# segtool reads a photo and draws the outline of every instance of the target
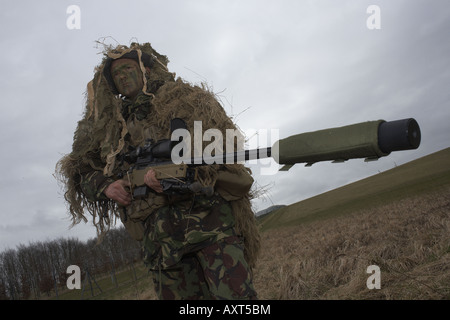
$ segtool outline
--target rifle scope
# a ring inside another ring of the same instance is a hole
[[[280,164],[292,165],[304,162],[308,165],[322,161],[329,161],[342,162],[350,159],[363,158],[367,160],[374,160],[387,155],[394,151],[417,149],[420,143],[421,137],[420,129],[418,123],[412,118],[387,122],[383,120],[371,121],[354,124],[336,128],[331,128],[312,132],[302,133],[279,140],[272,147],[272,155],[276,162]]]

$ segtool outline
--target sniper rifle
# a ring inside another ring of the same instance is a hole
[[[271,157],[279,164],[285,165],[279,171],[288,171],[294,164],[303,163],[309,166],[322,161],[342,162],[352,159],[363,158],[367,161],[377,160],[395,151],[418,149],[421,139],[421,134],[419,126],[416,120],[411,118],[387,122],[383,120],[371,121],[340,127],[298,134],[276,141],[271,147],[248,150],[244,150],[212,157],[186,158],[179,164],[175,164],[172,160],[172,151],[175,145],[183,142],[164,139],[157,142],[150,140],[143,146],[137,148],[126,154],[123,159],[132,165],[125,175],[130,179],[133,197],[137,199],[145,197],[150,190],[144,182],[144,176],[151,168],[155,171],[156,177],[161,183],[164,192],[168,194],[179,193],[196,193],[211,195],[214,191],[212,187],[203,187],[197,180],[197,166],[221,163],[216,159],[222,159],[224,164]]]

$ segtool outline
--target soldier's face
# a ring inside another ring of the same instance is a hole
[[[142,73],[137,62],[131,59],[120,59],[114,61],[111,66],[111,73],[116,87],[119,93],[127,97],[127,98],[134,99],[137,95],[143,88],[143,78]]]

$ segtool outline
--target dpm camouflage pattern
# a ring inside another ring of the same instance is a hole
[[[251,271],[244,257],[244,250],[241,238],[236,235],[234,228],[234,219],[230,203],[216,193],[213,197],[196,196],[195,200],[176,202],[161,208],[151,215],[146,223],[146,231],[143,242],[144,262],[152,272],[155,284],[155,289],[160,299],[255,299],[256,295],[252,282]]]
[[[82,188],[83,192],[88,199],[92,201],[103,200],[109,200],[103,192],[110,183],[114,182],[114,180],[110,178],[105,177],[100,171],[93,171],[85,174],[81,176],[80,188]]]
[[[200,250],[195,254],[189,254],[183,257],[179,263],[166,269],[153,272],[153,279],[156,293],[160,299],[183,299],[196,300],[200,299],[213,300],[219,300],[258,299],[252,283],[252,275],[243,254],[243,248],[240,238],[233,236],[224,239]]]

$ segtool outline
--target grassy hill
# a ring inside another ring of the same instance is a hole
[[[306,222],[352,212],[363,209],[367,209],[382,204],[388,204],[403,198],[436,191],[450,184],[450,147],[443,150],[397,167],[390,170],[308,199],[285,207],[270,214],[261,219],[261,230],[264,231],[273,228],[283,226],[296,225]]]
[[[149,274],[147,269],[142,262],[136,262],[116,271],[114,279],[109,273],[95,279],[94,277],[89,281],[86,277],[82,280],[81,289],[68,290],[65,286],[58,288],[58,295],[53,293],[48,297],[43,296],[42,299],[63,300],[156,300],[156,295],[153,289],[153,283],[152,278]]]
[[[254,272],[254,282],[260,299],[446,299],[450,298],[450,148],[448,148],[390,170],[314,197],[285,207],[261,217],[262,250]],[[119,283],[116,287],[108,276],[97,281],[104,292],[95,291],[93,295],[87,287],[82,299],[156,299],[151,279],[143,267],[138,266],[135,274],[126,269],[118,275]],[[381,289],[367,289],[368,276],[367,267],[377,265],[381,271]],[[76,292],[61,292],[59,299],[80,299],[80,290]]]
[[[393,299],[397,300],[406,299],[450,299],[450,148],[343,187],[291,205],[276,211],[262,219],[262,252],[254,271],[256,288],[261,299]],[[380,269],[381,289],[369,289],[367,283],[370,275],[367,270],[369,266],[376,266]]]

